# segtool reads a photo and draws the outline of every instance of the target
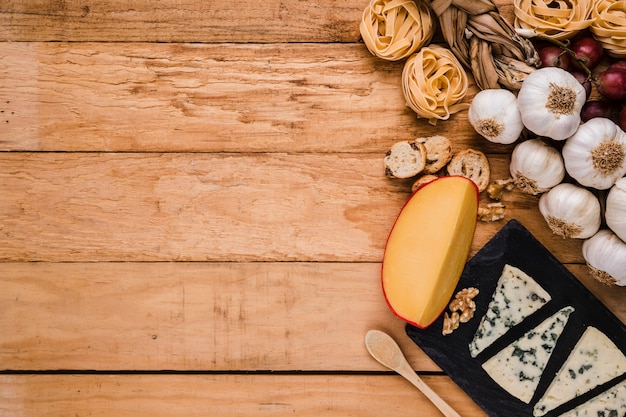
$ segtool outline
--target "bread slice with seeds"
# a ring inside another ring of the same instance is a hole
[[[394,144],[386,154],[384,159],[385,175],[391,178],[410,178],[415,176],[423,171],[426,165],[426,149],[423,144],[415,141],[402,141]]]
[[[473,181],[481,192],[487,188],[490,180],[490,168],[488,160],[485,154],[479,151],[471,149],[465,149],[454,155],[447,167],[447,171],[449,175],[458,175],[466,177]]]

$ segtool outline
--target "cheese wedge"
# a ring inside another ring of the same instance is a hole
[[[621,417],[626,416],[626,382],[625,382],[597,396],[565,413],[558,417],[612,417],[610,416]]]
[[[385,298],[392,311],[402,319],[416,326],[423,328],[431,324],[443,311],[450,299],[461,275],[470,249],[476,224],[478,204],[478,191],[476,185],[466,177],[452,176],[439,178],[419,188],[412,196],[401,211],[390,233],[383,256],[382,273],[382,282]]]
[[[511,328],[520,323],[527,317],[551,300],[551,296],[534,280],[520,269],[506,264],[498,281],[496,289],[485,313],[469,346],[471,356],[475,357],[482,351],[507,332]]]
[[[534,417],[542,416],[557,407],[626,372],[626,356],[604,333],[593,327],[588,327],[585,331],[549,386],[544,395],[536,404],[533,411]]]
[[[482,367],[490,376],[496,382],[509,393],[526,403],[531,400],[558,339],[562,333],[570,315],[574,311],[574,307],[565,307],[522,336],[484,363]]]

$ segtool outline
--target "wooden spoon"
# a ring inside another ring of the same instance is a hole
[[[365,337],[365,343],[370,355],[383,365],[393,370],[408,380],[426,396],[442,413],[445,417],[462,417],[454,410],[425,383],[416,373],[407,361],[400,348],[394,340],[387,334],[378,330],[369,330]]]

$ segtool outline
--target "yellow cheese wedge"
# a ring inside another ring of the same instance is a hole
[[[461,275],[469,253],[476,224],[479,196],[477,187],[471,180],[458,176],[450,176],[437,179],[425,185],[414,193],[401,211],[390,233],[384,253],[382,269],[382,281],[384,294],[390,308],[397,316],[414,325],[423,328],[429,326],[443,311],[449,301]]]

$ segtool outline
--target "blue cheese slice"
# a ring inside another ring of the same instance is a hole
[[[520,269],[506,264],[503,269],[492,298],[472,340],[469,345],[469,350],[472,357],[476,357],[483,350],[504,334],[511,328],[520,323],[527,317],[551,300],[551,296],[534,280]]]
[[[588,327],[585,331],[549,386],[544,395],[536,404],[532,414],[537,417],[543,415],[564,403],[571,400],[612,379],[623,374],[626,370],[626,356],[604,333],[593,327]]]
[[[505,390],[525,403],[529,403],[533,396],[541,377],[559,337],[562,333],[570,315],[574,311],[573,307],[569,306],[560,310],[502,350],[484,363],[482,367],[490,376],[496,382]]]
[[[563,414],[559,417],[622,417],[626,416],[626,382],[625,382],[593,398],[586,402]]]

